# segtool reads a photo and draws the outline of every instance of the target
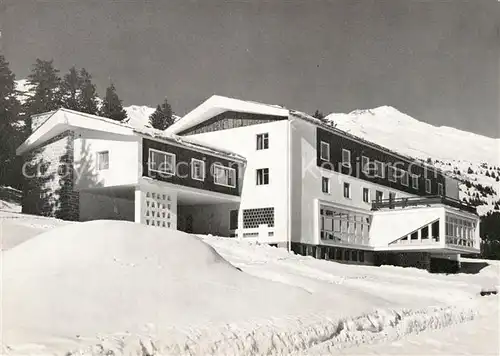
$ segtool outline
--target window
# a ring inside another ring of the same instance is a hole
[[[376,202],[381,202],[383,199],[383,193],[382,191],[378,191],[377,189],[376,193],[376,197],[375,197]]]
[[[264,133],[262,134],[258,134],[257,137],[257,150],[261,150],[268,149],[269,147],[269,138],[268,133]]]
[[[97,153],[97,168],[100,172],[100,170],[105,170],[109,169],[109,151],[103,151]]]
[[[409,179],[408,172],[404,171],[405,170],[400,170],[401,177],[401,181],[402,185],[407,186],[409,185]]]
[[[348,250],[344,250],[344,259],[345,261],[349,261],[350,259],[350,251]]]
[[[386,177],[385,176],[384,168],[384,164],[383,163],[379,161],[375,161],[376,172],[376,176],[382,178]]]
[[[429,237],[429,228],[430,227],[426,226],[421,229],[421,239],[428,239]]]
[[[149,149],[149,171],[156,172],[164,174],[173,175],[175,174],[176,157],[175,154],[165,152],[153,149]]]
[[[346,149],[342,149],[342,165],[348,167],[352,166],[351,165],[351,153],[350,151]]]
[[[419,177],[416,175],[412,175],[412,186],[414,189],[418,189],[419,187]]]
[[[320,146],[320,156],[321,160],[329,161],[330,159],[330,148],[329,144],[323,141],[321,141]]]
[[[396,198],[396,193],[392,192],[389,192],[389,200],[392,202],[394,202]]]
[[[238,210],[231,210],[230,213],[230,217],[229,228],[230,230],[234,230],[238,229]]]
[[[330,185],[329,178],[325,177],[322,177],[322,192],[325,193],[330,193]]]
[[[191,175],[193,179],[197,180],[204,181],[205,177],[205,162],[201,160],[192,158],[191,163]]]
[[[370,169],[369,164],[370,164],[369,159],[368,157],[362,156],[362,172],[366,173],[364,174],[368,174],[370,173]]]
[[[268,185],[269,183],[269,170],[268,168],[264,168],[262,169],[257,169],[256,174],[256,184],[259,185]]]
[[[394,182],[396,182],[396,171],[395,167],[391,166],[388,166],[388,177],[389,181]]]
[[[368,203],[369,203],[370,198],[370,194],[369,194],[370,192],[368,188],[363,188],[363,202]]]
[[[426,193],[429,193],[430,195],[431,191],[431,180],[429,179],[425,179],[425,185]]]
[[[214,179],[214,183],[218,185],[226,186],[231,187],[236,187],[236,173],[235,169],[216,164],[213,167]]]
[[[443,189],[443,185],[442,183],[438,183],[438,195],[442,196],[444,193]]]
[[[343,193],[344,197],[350,199],[351,197],[350,184],[346,182],[344,182],[343,189]]]
[[[439,221],[435,221],[437,222],[432,223],[431,227],[431,231],[432,237],[439,241],[440,232],[439,229]]]
[[[359,262],[364,262],[364,251],[359,251],[359,256],[358,254],[359,258]]]

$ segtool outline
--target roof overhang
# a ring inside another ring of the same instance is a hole
[[[289,113],[288,109],[278,106],[242,100],[215,95],[214,95],[208,99],[169,127],[165,132],[177,134],[183,131],[201,123],[221,113],[228,111],[232,111],[277,116],[288,117]]]
[[[221,156],[242,163],[247,162],[244,157],[225,149],[199,142],[191,138],[180,137],[174,134],[150,128],[136,128],[129,125],[106,118],[62,108],[48,113],[37,115],[44,116],[43,121],[23,143],[16,150],[16,155],[22,155],[41,145],[48,140],[57,136],[69,130],[73,130],[77,128],[99,131],[126,136],[136,136],[149,137],[154,139],[179,145],[209,154]]]
[[[109,132],[111,133],[130,136],[134,134],[132,128],[115,121],[97,116],[83,113],[67,109],[62,108],[52,112],[45,118],[43,123],[36,128],[33,132],[16,150],[16,155],[22,155],[40,145],[44,142],[70,129],[79,128]]]

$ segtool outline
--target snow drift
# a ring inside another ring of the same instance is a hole
[[[270,315],[283,315],[292,310],[302,301],[306,309],[311,295],[302,289],[264,280],[245,274],[226,261],[211,247],[196,237],[177,231],[148,227],[133,223],[113,221],[95,221],[81,224],[72,224],[54,229],[29,240],[3,253],[3,344],[15,344],[29,340],[46,340],[55,335],[61,338],[75,338],[79,335],[91,336],[124,331],[132,333],[140,333],[154,325],[154,334],[160,337],[169,335],[172,327],[179,329],[228,321],[243,322],[251,318],[265,318]]]

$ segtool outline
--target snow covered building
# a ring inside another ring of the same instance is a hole
[[[339,130],[328,123],[299,112],[276,106],[218,96],[212,96],[163,132],[144,128],[138,129],[106,119],[63,109],[33,118],[34,132],[18,149],[18,154],[26,156],[29,166],[46,165],[44,171],[54,175],[61,165],[70,167],[64,179],[30,178],[32,189],[26,189],[24,211],[41,214],[53,214],[71,220],[122,219],[201,234],[208,233],[247,239],[289,248],[301,254],[348,263],[380,264],[385,263],[434,269],[455,265],[454,261],[460,253],[479,253],[479,219],[474,208],[459,201],[458,182],[420,161],[397,153]]]

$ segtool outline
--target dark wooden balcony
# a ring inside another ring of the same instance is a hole
[[[465,203],[459,200],[443,196],[437,196],[414,197],[407,198],[385,199],[377,201],[377,200],[372,201],[372,210],[375,211],[383,209],[398,209],[410,207],[429,207],[433,205],[439,204],[446,205],[452,207],[475,214],[477,214],[476,209],[474,206]]]

